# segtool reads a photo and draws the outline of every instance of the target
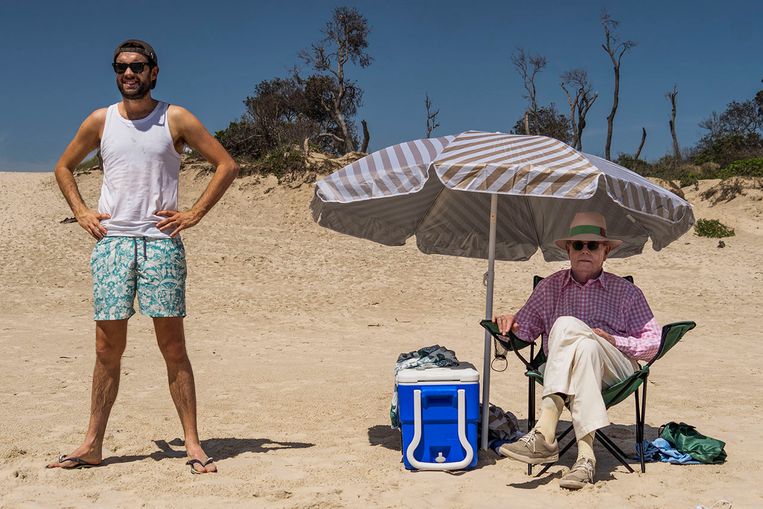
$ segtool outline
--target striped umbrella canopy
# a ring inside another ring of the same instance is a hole
[[[546,261],[567,260],[567,255],[552,242],[564,236],[575,213],[581,211],[599,211],[607,218],[608,235],[624,242],[610,257],[625,257],[640,253],[649,237],[655,250],[660,250],[687,231],[695,223],[691,206],[683,199],[633,172],[602,158],[580,152],[553,138],[470,131],[459,135],[417,140],[392,146],[369,155],[318,181],[311,207],[314,219],[321,225],[339,232],[389,245],[402,245],[414,234],[418,248],[425,253],[489,259],[489,214],[492,195],[498,195],[495,259],[512,261],[527,260],[540,248]]]
[[[554,244],[554,240],[566,236],[571,220],[577,211],[598,211],[606,217],[608,237],[624,241],[609,257],[625,257],[641,253],[648,238],[656,251],[661,249],[684,234],[695,223],[691,205],[683,199],[627,169],[604,159],[577,151],[562,142],[548,137],[471,131],[452,136],[417,140],[392,146],[366,156],[318,181],[311,206],[313,217],[320,225],[342,233],[389,245],[402,245],[414,234],[418,248],[425,253],[488,259],[486,318],[492,319],[494,264],[495,259],[512,261],[527,260],[540,248],[546,261],[566,260],[568,254]],[[491,341],[486,331],[483,365],[483,402],[489,401]],[[488,404],[482,404],[482,449],[487,447]]]

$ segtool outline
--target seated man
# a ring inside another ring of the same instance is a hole
[[[592,447],[596,430],[609,424],[605,405],[601,394],[601,390],[633,374],[638,367],[636,360],[648,361],[658,352],[661,338],[661,331],[642,293],[635,285],[602,269],[603,263],[611,251],[620,245],[621,241],[607,238],[605,218],[597,212],[582,212],[575,215],[567,237],[556,241],[557,246],[567,251],[572,269],[559,271],[541,281],[516,315],[508,314],[497,316],[494,320],[503,335],[510,330],[520,339],[531,342],[541,334],[547,362],[544,366],[544,385],[540,416],[535,428],[517,442],[502,446],[499,453],[510,458],[532,464],[552,463],[558,460],[559,447],[555,437],[557,424],[565,402],[570,409],[578,447],[578,458],[571,470],[560,481],[561,487],[578,490],[594,480],[595,458]]]

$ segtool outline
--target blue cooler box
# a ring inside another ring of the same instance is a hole
[[[477,465],[477,434],[479,419],[479,374],[472,364],[462,363],[456,366],[444,368],[406,369],[397,374],[399,410],[403,442],[403,461],[406,468],[412,470],[456,470],[472,468]]]

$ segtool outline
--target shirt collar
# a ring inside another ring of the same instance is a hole
[[[606,290],[605,280],[608,274],[602,270],[601,274],[597,278],[590,280],[584,284],[577,282],[572,276],[571,269],[567,269],[564,278],[562,286],[563,288],[571,284],[583,288],[588,286],[597,285]]]

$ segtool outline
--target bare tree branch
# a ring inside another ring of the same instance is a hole
[[[299,56],[318,71],[330,74],[334,80],[334,85],[331,91],[330,104],[321,96],[321,103],[335,120],[342,134],[341,138],[346,152],[356,150],[354,131],[354,126],[349,125],[345,113],[350,101],[359,101],[360,95],[354,88],[354,83],[346,78],[346,67],[350,62],[364,68],[371,64],[372,58],[367,54],[369,27],[366,18],[361,15],[357,9],[350,7],[338,7],[333,12],[332,16],[323,29],[324,38],[311,46],[311,51],[302,51]]]
[[[647,134],[646,130],[643,126],[642,129],[642,135],[640,144],[635,154],[634,158],[637,162],[639,160],[640,154],[644,146],[646,140]]]
[[[511,58],[513,64],[523,81],[523,85],[526,91],[525,97],[529,102],[529,110],[533,115],[537,115],[538,110],[537,93],[535,82],[536,75],[546,67],[547,63],[547,59],[541,55],[527,55],[523,48],[517,48]]]
[[[361,123],[363,134],[363,139],[361,145],[360,152],[367,153],[368,147],[370,140],[370,135],[367,124],[366,119],[362,119]]]
[[[575,148],[580,151],[583,151],[582,140],[583,132],[587,124],[586,121],[587,115],[590,109],[593,105],[598,97],[598,93],[594,92],[584,93],[578,106],[578,128],[577,145]]]
[[[437,121],[437,117],[439,113],[439,109],[432,111],[433,104],[427,93],[425,95],[425,105],[427,118],[426,119],[426,138],[430,138],[434,130],[441,125]]]
[[[333,133],[323,132],[325,133],[320,133],[314,136],[314,137],[318,138],[323,137],[329,137],[341,143],[345,142],[345,139],[338,136]]]
[[[628,40],[626,41],[621,41],[615,32],[619,24],[617,20],[613,19],[605,9],[602,12],[600,19],[604,32],[605,42],[601,46],[603,50],[607,53],[613,65],[614,79],[614,87],[612,108],[607,118],[608,127],[605,148],[605,158],[611,161],[611,149],[613,128],[615,116],[617,112],[619,101],[620,73],[621,60],[624,54],[630,49],[636,46],[636,42]]]
[[[583,131],[586,125],[586,115],[598,96],[593,90],[586,71],[582,69],[573,69],[565,72],[561,75],[561,87],[567,96],[568,104],[570,108],[570,121],[573,135],[572,144],[574,149],[582,150],[582,137]],[[574,91],[574,95],[568,88],[569,86]]]
[[[672,90],[666,93],[665,96],[671,103],[671,118],[669,122],[670,131],[672,136],[673,152],[674,158],[676,162],[680,162],[682,158],[679,144],[676,132],[676,123],[677,102],[676,100],[678,92],[675,83]]]

